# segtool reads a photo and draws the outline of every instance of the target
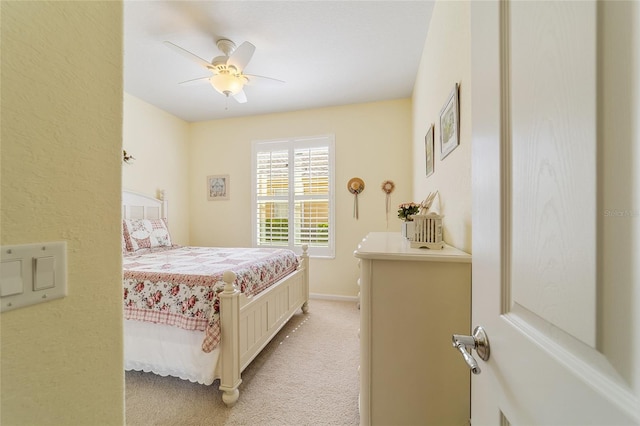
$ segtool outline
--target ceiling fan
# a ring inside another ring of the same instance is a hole
[[[212,76],[199,78],[185,81],[179,84],[188,84],[208,80],[215,90],[227,97],[232,96],[237,102],[242,103],[248,102],[244,90],[244,85],[249,85],[261,80],[267,80],[275,82],[284,83],[284,81],[268,77],[246,74],[243,71],[246,66],[251,59],[255,50],[255,46],[246,41],[237,47],[233,41],[224,38],[217,41],[216,45],[224,55],[215,57],[209,62],[179,46],[169,41],[163,43],[180,54],[193,61],[202,67],[212,72]]]

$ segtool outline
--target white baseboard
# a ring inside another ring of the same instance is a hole
[[[338,295],[322,294],[310,293],[309,297],[312,299],[334,300],[339,301],[343,301],[358,302],[359,298],[356,296],[346,296]]]

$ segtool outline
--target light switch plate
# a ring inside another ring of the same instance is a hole
[[[18,245],[9,245],[0,247],[1,252],[0,291],[0,312],[11,310],[64,297],[67,295],[67,282],[66,241]]]

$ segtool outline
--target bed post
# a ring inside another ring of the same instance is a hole
[[[239,398],[239,392],[238,388],[241,382],[240,347],[240,311],[239,298],[240,292],[232,285],[236,278],[236,274],[230,271],[226,271],[223,275],[223,279],[225,283],[224,289],[220,294],[220,315],[221,335],[220,352],[222,371],[220,371],[220,384],[219,388],[223,393],[222,398],[224,403],[229,407],[233,406]]]
[[[167,222],[167,224],[169,220],[168,213],[168,201],[166,193],[166,190],[157,190],[157,199],[161,201],[162,201],[162,209],[160,214],[160,218],[164,218]]]
[[[308,245],[304,244],[303,243],[302,248],[301,260],[303,267],[303,276],[304,284],[303,282],[304,294],[304,302],[301,308],[303,313],[308,313],[309,309],[308,305],[309,297],[309,264]]]

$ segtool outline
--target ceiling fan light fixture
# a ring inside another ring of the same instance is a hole
[[[214,89],[219,93],[224,95],[227,99],[231,96],[239,103],[246,103],[247,99],[244,90],[244,85],[252,83],[255,78],[277,81],[283,83],[282,81],[275,79],[253,75],[249,77],[243,74],[244,69],[251,59],[255,50],[255,46],[247,41],[243,42],[240,46],[236,46],[231,40],[225,39],[221,39],[217,41],[217,46],[224,55],[215,57],[209,62],[187,50],[169,41],[164,42],[165,45],[211,72],[213,75],[209,77],[205,77],[188,80],[182,83],[188,83],[208,80]]]
[[[221,73],[211,77],[210,81],[215,90],[222,94],[226,96],[232,96],[242,91],[245,81],[243,77],[228,73]]]

